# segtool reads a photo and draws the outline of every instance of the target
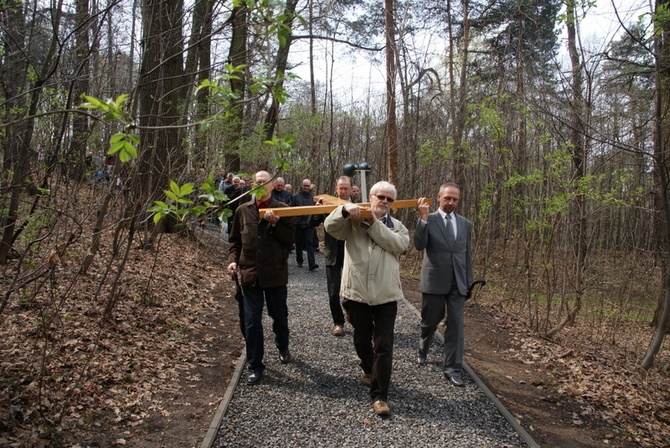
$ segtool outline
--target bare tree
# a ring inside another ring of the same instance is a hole
[[[384,10],[386,41],[386,101],[387,123],[387,139],[386,158],[388,174],[388,180],[393,184],[397,184],[398,176],[397,170],[398,150],[398,135],[396,111],[396,67],[395,63],[396,55],[395,30],[395,23],[394,4],[393,0],[385,0],[384,5]]]
[[[656,5],[656,12],[666,11],[658,15],[654,43],[655,48],[656,78],[657,83],[655,107],[656,119],[656,127],[654,147],[654,153],[655,171],[659,184],[658,192],[662,206],[661,210],[663,214],[665,226],[666,241],[670,241],[670,164],[668,155],[670,140],[670,49],[666,39],[670,32],[670,18],[667,14],[667,8],[670,4],[669,0],[657,0]],[[646,369],[650,368],[663,343],[670,319],[670,251],[666,246],[665,251],[665,263],[663,305],[652,341],[641,363],[642,367]]]

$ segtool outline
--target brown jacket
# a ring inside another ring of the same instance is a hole
[[[270,288],[288,284],[288,252],[294,241],[295,227],[295,217],[281,217],[274,228],[268,222],[259,218],[258,211],[254,199],[239,206],[235,213],[229,238],[229,263],[236,262],[240,273],[242,285]],[[274,198],[269,202],[269,208],[288,207]]]

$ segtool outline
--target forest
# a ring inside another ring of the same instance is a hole
[[[476,276],[488,279],[486,294],[493,306],[514,314],[529,330],[551,341],[572,328],[593,346],[624,351],[629,368],[667,376],[670,354],[663,341],[670,327],[670,49],[664,27],[670,26],[669,0],[612,9],[618,29],[597,42],[581,37],[592,30],[582,27],[600,5],[568,0],[383,0],[231,0],[4,1],[0,7],[0,153],[0,333],[0,402],[30,402],[62,383],[82,384],[95,375],[95,339],[68,336],[70,308],[84,301],[97,311],[85,315],[99,332],[110,331],[122,302],[152,303],[162,287],[154,278],[140,286],[127,283],[135,250],[161,257],[163,235],[175,233],[188,240],[196,227],[224,212],[227,199],[214,185],[219,172],[249,175],[263,168],[295,185],[309,177],[321,193],[330,193],[345,164],[368,163],[372,170],[355,173],[354,182],[387,180],[396,185],[400,198],[434,197],[441,183],[454,180],[462,187],[460,213],[473,222]],[[0,415],[0,428],[44,426],[44,412]],[[64,353],[85,352],[85,365],[75,373],[62,372]],[[402,265],[408,276],[417,275],[421,258],[409,254]],[[412,229],[417,213],[406,208],[397,215]],[[654,402],[645,410],[668,416],[667,404]],[[62,379],[53,380],[57,365]]]

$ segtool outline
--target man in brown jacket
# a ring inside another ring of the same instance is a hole
[[[288,268],[287,261],[288,251],[294,241],[295,219],[290,217],[280,218],[270,210],[259,220],[259,209],[268,208],[288,207],[272,197],[271,192],[274,187],[270,174],[264,170],[255,174],[255,187],[263,185],[252,200],[239,206],[235,213],[229,240],[229,264],[227,270],[232,275],[239,271],[243,293],[246,348],[249,374],[246,384],[256,384],[261,381],[265,368],[263,363],[264,345],[262,318],[264,300],[267,305],[268,313],[273,320],[273,329],[275,333],[275,344],[279,351],[281,364],[290,362],[287,298]]]

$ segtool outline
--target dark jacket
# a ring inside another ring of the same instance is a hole
[[[344,247],[344,240],[338,240],[334,237],[324,230],[324,258],[326,266],[334,266],[338,264],[338,254],[342,260],[343,259]],[[311,215],[308,220],[309,226],[317,227],[322,223],[323,223],[327,215],[323,214],[321,215]]]
[[[315,205],[314,197],[313,193],[310,192],[306,194],[301,191],[293,195],[293,206],[310,206]],[[308,216],[302,216],[298,218],[296,226],[300,228],[308,228]]]
[[[284,203],[289,205],[289,206],[293,205],[293,197],[289,191],[283,190],[280,191],[273,189],[271,193],[272,197],[277,200]]]
[[[233,185],[230,185],[224,189],[223,193],[227,196],[227,207],[231,209],[234,213],[241,201],[235,201],[231,203],[230,202],[239,197],[242,193],[242,189],[238,188]]]
[[[262,288],[269,288],[286,285],[288,281],[288,252],[294,240],[295,228],[295,217],[281,217],[274,228],[268,222],[259,218],[258,210],[253,200],[239,205],[235,214],[229,239],[229,262],[236,262],[240,271],[241,283],[246,286],[258,286]],[[268,208],[288,207],[284,203],[271,199]]]

